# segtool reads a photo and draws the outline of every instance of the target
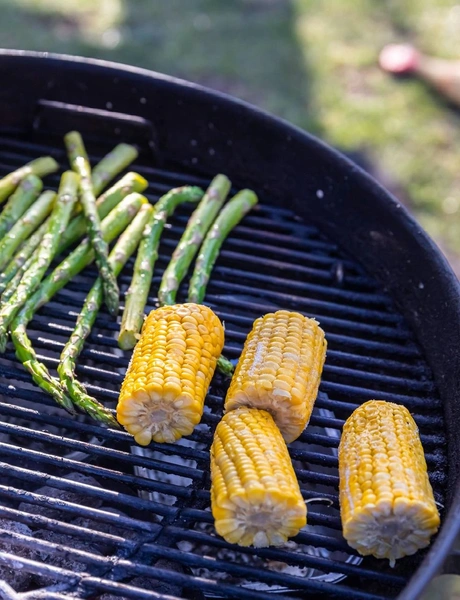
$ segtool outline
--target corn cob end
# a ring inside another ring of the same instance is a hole
[[[285,443],[270,414],[265,411],[242,407],[226,414],[217,426],[211,451],[211,475],[212,479],[211,500],[216,530],[227,542],[245,546],[264,547],[282,545],[306,524],[306,509]]]
[[[151,312],[144,323],[140,339],[135,348],[120,393],[117,409],[117,419],[140,445],[148,445],[151,441],[171,443],[186,435],[190,435],[201,419],[205,397],[224,343],[224,330],[220,321],[210,308],[191,303],[163,307]]]
[[[392,567],[397,559],[413,554],[430,543],[430,538],[438,530],[440,519],[428,477],[426,463],[416,424],[409,412],[404,406],[383,401],[372,400],[359,407],[345,423],[339,449],[340,495],[341,516],[344,536],[348,543],[362,555],[372,555],[378,558],[388,558]]]
[[[175,395],[172,391],[168,393],[139,390],[117,407],[117,420],[134,438],[137,443],[144,446],[148,445],[152,441],[163,443],[172,443],[184,436],[191,434],[201,418],[203,407],[192,398],[182,395]]]

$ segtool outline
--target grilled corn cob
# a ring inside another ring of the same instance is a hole
[[[371,400],[356,409],[345,423],[339,449],[340,499],[343,534],[349,545],[363,555],[372,555],[378,558],[388,558],[392,567],[396,559],[412,554],[429,544],[430,537],[437,531],[440,520],[427,473],[427,467],[417,427],[408,410],[403,406],[383,401]]]
[[[173,442],[183,436],[191,434],[202,416],[205,397],[224,343],[224,329],[218,317],[208,307],[192,303],[161,307],[151,312],[144,323],[140,339],[136,346],[121,389],[117,409],[117,419],[140,445],[147,445],[153,440],[157,442]]]
[[[302,497],[286,445],[271,415],[267,411],[242,407],[226,414],[217,426],[211,450],[211,501],[216,530],[226,541],[244,546],[265,547],[271,545],[281,545],[290,537],[296,535],[306,523],[306,505]]]
[[[280,310],[274,313],[269,313],[255,321],[252,330],[247,338],[225,400],[225,410],[229,411],[243,405],[266,410],[272,415],[286,442],[291,442],[299,436],[308,423],[317,394],[326,353],[326,342],[323,331],[315,320],[294,312]]]

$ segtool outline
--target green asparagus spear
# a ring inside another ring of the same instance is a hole
[[[256,195],[250,190],[242,190],[232,198],[217,217],[212,227],[203,243],[196,261],[194,271],[190,282],[188,296],[188,301],[191,302],[201,303],[204,298],[208,281],[212,270],[223,242],[230,232],[252,208],[256,205],[258,200]],[[234,371],[234,366],[225,356],[221,355],[217,362],[217,369],[227,377],[231,377]]]
[[[124,143],[120,143],[93,168],[91,180],[92,180],[93,191],[96,196],[104,189],[109,182],[132,162],[137,158],[138,152],[135,147]]]
[[[0,272],[12,257],[22,241],[26,240],[31,233],[37,228],[51,211],[56,195],[53,191],[44,191],[33,205],[28,209],[3,238],[0,243]]]
[[[232,184],[225,175],[217,175],[211,183],[198,206],[193,213],[181,238],[163,275],[158,295],[160,305],[169,305],[174,304],[179,286],[185,275],[207,232],[223,204]]]
[[[257,196],[250,190],[242,190],[229,201],[217,217],[207,235],[202,245],[196,261],[194,271],[190,282],[188,294],[188,302],[201,303],[204,299],[209,278],[223,242],[230,232],[257,203]]]
[[[21,181],[16,190],[10,197],[3,210],[0,216],[0,240],[5,235],[37,198],[43,187],[41,179],[31,173]]]
[[[108,262],[108,245],[102,236],[101,225],[96,206],[96,201],[91,180],[91,169],[82,138],[78,132],[74,131],[67,134],[64,139],[72,167],[80,176],[80,199],[86,219],[89,238],[95,253],[96,262],[103,282],[104,296],[109,312],[113,315],[117,314],[119,306],[119,291],[117,282]]]
[[[67,171],[62,176],[57,198],[52,214],[48,221],[48,229],[44,236],[41,244],[30,266],[23,276],[17,288],[7,302],[2,301],[0,305],[0,352],[4,352],[7,341],[9,324],[32,292],[37,288],[54,257],[59,244],[59,240],[66,228],[74,205],[77,201],[77,193],[79,180],[78,175],[71,171]]]
[[[23,276],[33,262],[34,258],[32,255],[19,269],[5,288],[1,294],[0,301],[2,305],[9,301],[10,298],[12,297],[20,283]]]
[[[184,202],[198,202],[204,194],[200,187],[183,186],[170,191],[157,201],[151,221],[144,231],[144,235],[139,247],[134,268],[134,272],[130,286],[125,296],[126,299],[118,341],[120,348],[126,350],[133,349],[138,340],[144,317],[144,311],[150,287],[155,263],[158,257],[158,248],[162,231],[167,220],[173,213],[178,205]]]
[[[13,172],[10,173],[0,180],[0,203],[1,203],[12,194],[21,180],[29,174],[33,174],[41,178],[58,170],[59,166],[53,158],[49,156],[45,156],[34,160]]]
[[[149,183],[143,177],[133,172],[129,172],[96,200],[96,205],[99,217],[101,219],[105,218],[110,211],[132,192],[143,192]],[[58,252],[61,253],[86,233],[86,220],[84,215],[77,215],[70,223],[64,235],[62,236]]]
[[[60,361],[57,369],[59,374],[61,384],[77,406],[86,412],[93,418],[106,424],[118,427],[118,424],[110,412],[100,403],[89,395],[82,383],[78,381],[75,375],[76,361],[93,326],[102,303],[103,297],[102,283],[100,276],[89,292],[72,333],[61,354]],[[154,211],[153,207],[149,204],[144,204],[132,222],[118,240],[109,257],[109,261],[115,274],[118,275],[129,258],[134,252],[141,238],[142,234]]]
[[[0,294],[4,294],[9,287],[13,285],[13,281],[20,281],[25,270],[26,265],[31,259],[42,240],[48,226],[48,218],[40,226],[22,245],[10,261],[4,270],[0,274]],[[21,273],[21,277],[17,278]]]
[[[48,227],[49,219],[47,219],[21,247],[0,275],[0,294],[5,294],[15,280],[17,284],[25,271],[25,263],[32,256],[39,245]],[[121,179],[102,195],[97,200],[98,213],[101,219],[105,218],[110,211],[128,195],[133,192],[142,192],[148,185],[146,180],[136,173],[130,172]],[[57,254],[60,254],[73,244],[86,233],[85,215],[78,215],[71,220],[59,243]],[[23,271],[19,276],[18,271]]]
[[[40,362],[27,335],[27,325],[32,319],[36,311],[47,302],[69,281],[94,259],[94,253],[88,240],[84,240],[41,284],[39,288],[32,294],[16,316],[11,325],[11,333],[17,356],[24,366],[29,372],[37,385],[52,395],[56,402],[65,408],[70,412],[74,412],[73,405],[57,379],[52,377],[44,364]],[[122,201],[102,222],[102,232],[108,244],[119,235],[127,226],[138,212],[142,204],[148,203],[146,199],[139,194],[133,193]]]

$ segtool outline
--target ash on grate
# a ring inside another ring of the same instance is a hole
[[[102,499],[86,494],[81,490],[74,491],[61,489],[49,486],[42,486],[36,490],[36,493],[42,496],[46,503],[46,498],[53,498],[64,501],[93,508],[100,508],[102,504]],[[25,502],[21,502],[18,508],[22,511],[33,514],[38,514],[53,519],[60,519],[65,520],[68,518],[65,512],[53,507],[45,505],[36,505]],[[62,479],[86,484],[97,488],[101,487],[98,481],[91,477],[74,471]]]
[[[165,467],[169,464],[185,467],[191,472],[198,467],[196,460],[184,457],[179,454],[175,454],[167,455],[161,451],[135,446],[131,446],[131,452],[136,455],[153,459],[154,460],[165,463]],[[191,478],[157,469],[150,469],[145,467],[135,466],[134,468],[136,475],[148,479],[181,487],[190,487],[193,483],[193,479]],[[144,498],[160,503],[172,506],[176,503],[177,497],[172,495],[152,490],[140,490],[139,495]],[[205,449],[205,445],[186,438],[181,438],[176,444],[179,453],[181,447],[193,448],[197,450]]]
[[[19,413],[18,415],[2,414],[1,418],[2,422],[13,426],[9,432],[0,432],[0,442],[20,447],[26,446],[28,450],[50,453],[51,443],[53,455],[76,460],[86,460],[89,455],[83,452],[70,450],[65,445],[51,442],[47,439],[40,439],[40,437],[28,436],[26,442],[20,427],[33,431],[37,429],[37,422],[32,419],[25,418]],[[80,430],[77,424],[87,422],[88,418],[83,413],[73,417],[70,426],[61,426],[49,423],[39,425],[41,431],[60,437],[95,444],[100,444],[100,438],[91,433]],[[46,414],[53,418],[64,417],[63,424],[68,418],[67,412],[56,405],[42,405],[38,406],[37,402],[29,401],[16,396],[16,389],[29,390],[36,394],[37,388],[26,382],[18,382],[10,379],[8,387],[11,390],[15,407],[34,410],[39,410],[41,414]],[[7,458],[11,465],[24,466],[24,458],[11,455]],[[10,397],[0,394],[0,402],[11,403]],[[105,432],[101,427],[101,438]]]
[[[153,591],[163,596],[164,595],[174,596],[179,598],[183,598],[183,591],[182,587],[176,584],[147,577],[140,576],[129,580],[125,580],[122,582],[131,586],[146,590]],[[183,573],[184,570],[182,566],[164,559],[160,559],[155,562],[153,566],[160,569],[166,570],[171,572],[172,577],[174,577],[174,573]],[[106,593],[94,599],[95,600],[120,600],[120,596],[108,593]]]
[[[185,552],[191,552],[203,557],[227,562],[257,569],[275,572],[282,574],[332,583],[336,583],[344,579],[344,575],[336,572],[326,573],[315,568],[266,558],[240,550],[235,546],[221,547],[210,544],[199,544],[189,540],[177,541],[178,548]],[[255,581],[226,572],[202,568],[191,568],[192,573],[196,576],[214,579],[227,583],[259,591],[280,592],[295,591],[283,585],[270,585],[259,581]],[[330,551],[324,548],[298,543],[291,540],[279,548],[299,555],[299,562],[302,562],[302,557],[308,556],[324,558],[337,562],[342,562],[358,564],[363,560],[359,557],[352,556],[340,551]],[[331,535],[338,534],[326,528],[307,525],[302,531]],[[208,523],[200,523],[194,528],[216,538],[214,527]]]
[[[34,529],[29,526],[7,520],[0,520],[0,530],[21,534],[35,540],[41,540],[53,544],[53,548],[28,549],[27,543],[15,544],[0,541],[0,551],[11,553],[20,558],[26,558],[76,573],[88,571],[88,565],[65,551],[63,547],[84,551],[94,556],[121,556],[128,558],[136,552],[140,545],[149,535],[123,528],[114,523],[99,521],[81,517],[71,518],[65,511],[41,505],[35,505],[24,502],[19,505],[19,509],[30,514],[36,514],[55,520],[60,520],[80,528],[82,533],[86,531],[96,531],[118,537],[120,541],[114,541],[109,538],[95,541],[53,530],[53,525],[51,521],[49,529]],[[19,563],[6,566],[0,564],[0,578],[4,580],[16,591],[28,591],[58,583],[52,576],[27,573]],[[36,491],[46,498],[56,498],[67,502],[100,508],[106,513],[111,513],[117,517],[127,517],[120,511],[103,505],[101,500],[84,496],[77,492],[57,489],[50,486],[44,486]],[[101,487],[95,479],[78,473],[72,473],[65,479],[94,486]]]
[[[28,591],[33,583],[33,575],[25,570],[20,562],[13,562],[8,565],[4,564],[0,564],[0,579],[7,582],[16,592]],[[25,524],[4,519],[0,519],[0,530],[28,536],[32,536],[32,530]],[[17,545],[13,545],[6,542],[0,542],[0,551],[16,555],[20,558],[34,559],[34,551],[24,547],[18,549]]]

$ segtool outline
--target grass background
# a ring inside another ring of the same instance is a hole
[[[410,40],[422,50],[446,58],[459,57],[460,7],[457,0],[302,0],[51,0],[0,0],[0,46],[92,56],[141,66],[192,80],[243,98],[289,120],[364,161],[371,171],[404,202],[447,254],[456,272],[460,274],[460,113],[448,106],[422,83],[414,79],[394,80],[377,67],[378,52],[385,43]]]

